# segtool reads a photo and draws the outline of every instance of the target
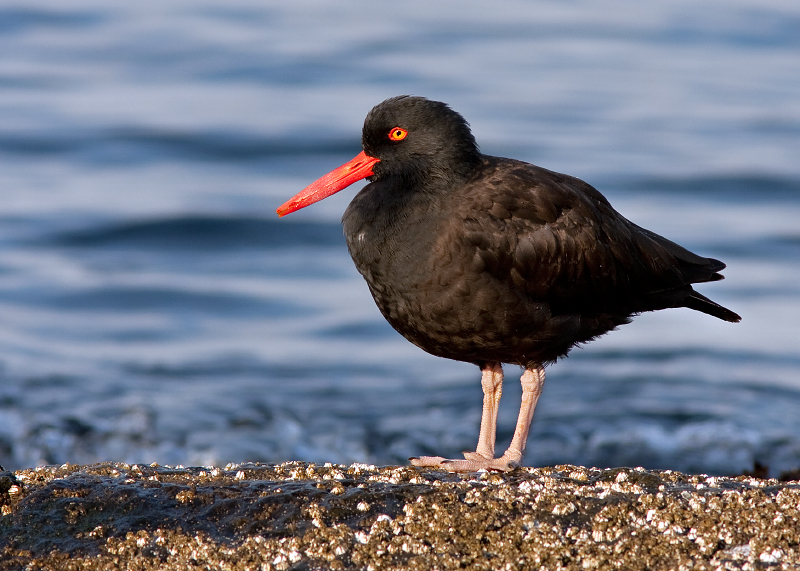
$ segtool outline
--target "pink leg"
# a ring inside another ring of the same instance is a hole
[[[521,378],[522,392],[521,405],[517,423],[512,441],[502,458],[507,460],[510,465],[520,466],[528,438],[530,426],[537,403],[543,389],[545,378],[544,367],[537,367],[533,369],[526,369]]]
[[[515,431],[511,444],[502,457],[494,458],[494,439],[496,427],[497,404],[501,395],[502,369],[496,365],[499,370],[499,382],[495,381],[497,374],[494,363],[483,369],[482,385],[484,389],[484,407],[477,451],[465,453],[465,460],[450,460],[440,457],[423,457],[410,459],[412,465],[422,467],[433,467],[456,472],[469,472],[483,470],[507,471],[519,466],[522,460],[535,408],[542,391],[545,378],[544,369],[540,366],[526,369],[521,378],[522,392],[521,406]]]
[[[484,397],[479,439],[476,452],[480,456],[486,458],[493,458],[495,445],[496,433],[497,415],[499,404],[502,394],[503,372],[501,363],[490,363],[483,368],[481,381]]]

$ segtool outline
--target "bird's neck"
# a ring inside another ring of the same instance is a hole
[[[406,180],[391,178],[377,181],[365,186],[355,197],[345,212],[342,220],[349,250],[358,269],[370,283],[374,277],[367,274],[382,274],[388,270],[387,264],[410,258],[423,257],[431,245],[427,243],[434,235],[432,229],[436,227],[444,196],[441,188],[436,188],[436,183],[424,186],[409,186]],[[409,269],[415,265],[410,262]]]

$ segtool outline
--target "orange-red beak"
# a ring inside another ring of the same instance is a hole
[[[277,213],[281,217],[321,200],[343,189],[357,181],[373,175],[372,167],[380,160],[366,155],[363,151],[350,161],[318,179],[278,208]]]

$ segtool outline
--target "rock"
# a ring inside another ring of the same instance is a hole
[[[150,466],[109,463],[86,466],[43,467],[0,475],[0,570],[25,569],[67,570],[158,569],[303,570],[326,569],[547,569],[797,569],[800,564],[800,484],[744,476],[736,478],[692,476],[670,471],[648,471],[638,468],[599,469],[570,466],[520,469],[511,473],[460,475],[403,467],[318,465],[293,462],[276,465],[252,464],[228,465],[224,469]]]

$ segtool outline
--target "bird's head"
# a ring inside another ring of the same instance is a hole
[[[350,161],[319,179],[276,210],[281,217],[325,198],[364,178],[372,181],[395,177],[407,185],[419,188],[439,188],[465,179],[480,161],[480,152],[466,120],[444,103],[413,96],[398,96],[386,100],[373,108],[366,117],[362,133],[362,152]]]

